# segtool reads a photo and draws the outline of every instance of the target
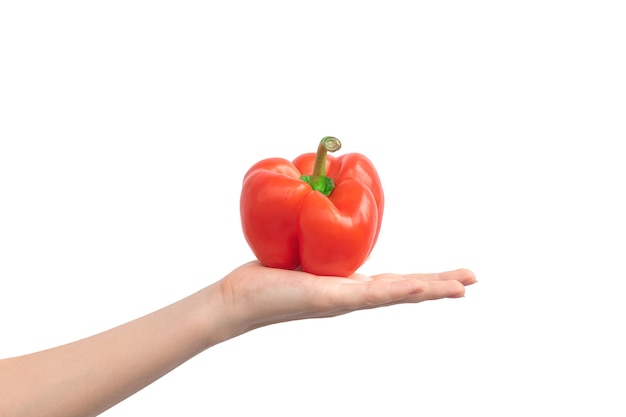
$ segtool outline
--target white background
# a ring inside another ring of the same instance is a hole
[[[185,2],[144,1],[72,2],[5,1],[0,8],[0,357],[19,355],[75,340],[136,318],[204,287],[253,257],[240,230],[238,204],[242,175],[258,159],[275,156],[290,158],[314,150],[321,136],[336,135],[345,145],[340,153],[361,152],[375,162],[385,188],[387,205],[380,240],[362,272],[432,272],[465,267],[474,270],[480,282],[467,290],[465,298],[361,312],[333,319],[288,323],[258,330],[212,348],[106,413],[106,417],[148,415],[222,416],[467,415],[624,415],[625,362],[624,321],[625,242],[626,16],[615,1],[433,2]]]

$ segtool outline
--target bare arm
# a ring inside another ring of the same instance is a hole
[[[44,416],[48,417],[95,416],[143,388],[199,353],[218,343],[261,326],[297,319],[334,316],[352,311],[389,305],[463,296],[465,286],[475,282],[474,274],[464,269],[441,274],[420,274],[406,275],[384,274],[374,277],[356,276],[349,278],[317,277],[301,272],[265,268],[254,262],[238,268],[221,280],[179,301],[138,319],[99,334],[62,346],[18,357],[0,360],[0,416]]]
[[[94,416],[141,389],[205,349],[228,338],[226,326],[219,322],[220,297],[215,295],[216,287],[210,287],[155,312],[110,330],[72,343],[32,354],[0,361],[0,416]]]

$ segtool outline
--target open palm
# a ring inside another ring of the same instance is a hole
[[[389,273],[370,276],[356,274],[346,278],[342,277],[316,276],[305,272],[264,267],[255,261],[241,266],[222,279],[219,283],[225,304],[242,325],[242,332],[270,324],[293,320],[335,316],[358,310],[387,306],[402,303],[417,303],[428,300],[463,297],[466,286],[476,282],[474,274],[465,268],[442,273],[414,274],[393,274]]]

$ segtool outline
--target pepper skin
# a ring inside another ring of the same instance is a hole
[[[298,269],[318,275],[347,277],[353,274],[369,256],[377,240],[381,225],[384,205],[384,194],[377,171],[369,159],[359,153],[350,153],[336,158],[326,154],[335,151],[342,145],[335,137],[325,137],[320,143],[317,154],[309,153],[301,155],[291,162],[281,158],[273,158],[262,160],[251,167],[244,177],[240,203],[241,222],[245,238],[258,260],[268,267],[287,269]]]

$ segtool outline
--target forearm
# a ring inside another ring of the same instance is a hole
[[[229,320],[224,320],[218,286],[214,285],[157,311],[133,321],[94,336],[48,350],[0,361],[0,416],[79,416],[96,415],[143,388],[202,351],[233,336],[228,326]]]

